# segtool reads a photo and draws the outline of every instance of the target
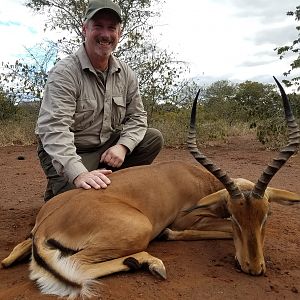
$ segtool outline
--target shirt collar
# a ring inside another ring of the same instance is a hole
[[[76,54],[81,64],[83,70],[86,69],[88,69],[93,72],[96,73],[96,72],[90,61],[90,60],[87,54],[83,43],[77,51]],[[109,72],[113,73],[115,72],[119,73],[121,69],[119,61],[112,55],[111,54],[109,61]]]

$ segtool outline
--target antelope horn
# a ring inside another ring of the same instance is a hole
[[[293,115],[291,107],[287,96],[283,88],[276,78],[273,77],[276,83],[279,88],[283,102],[284,109],[286,122],[288,127],[288,142],[286,146],[279,152],[279,157],[273,160],[267,167],[262,174],[252,191],[253,196],[257,198],[263,198],[266,189],[268,185],[272,178],[277,172],[298,149],[300,144],[300,131],[298,126]]]
[[[198,162],[203,166],[211,173],[220,181],[221,181],[232,198],[238,198],[241,196],[241,192],[238,187],[230,177],[222,170],[215,165],[203,154],[199,150],[197,146],[196,137],[196,131],[195,127],[196,121],[196,117],[197,101],[199,96],[200,90],[199,90],[194,100],[191,115],[190,126],[187,143],[189,151]]]

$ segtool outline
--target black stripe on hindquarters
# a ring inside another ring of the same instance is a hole
[[[76,250],[68,248],[64,246],[59,242],[53,239],[49,239],[48,241],[47,239],[47,243],[50,247],[59,249],[61,253],[61,257],[69,256],[77,253],[80,250]]]
[[[66,284],[77,288],[81,288],[81,285],[71,281],[64,277],[50,266],[46,263],[46,261],[42,258],[38,252],[38,251],[33,238],[32,249],[32,253],[35,261],[39,266],[47,271],[60,281]]]

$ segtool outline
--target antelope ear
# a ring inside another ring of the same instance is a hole
[[[225,203],[225,201],[229,199],[229,195],[228,190],[224,189],[219,191],[200,199],[197,203],[197,204],[188,209],[185,210],[186,213],[194,213],[198,215],[199,215],[199,213],[196,209],[200,209],[200,215],[212,216],[216,216],[215,214],[211,213],[207,210],[203,210],[203,208],[207,208],[212,206],[213,205],[220,205],[224,203]]]
[[[212,205],[220,203],[225,201],[229,199],[229,194],[227,190],[226,189],[222,189],[205,197],[200,199],[195,206],[191,207],[190,209],[186,210],[186,212],[190,212],[195,210],[197,209],[209,207]]]
[[[295,193],[284,190],[272,188],[267,188],[266,193],[266,195],[269,201],[271,202],[275,202],[282,205],[293,205],[298,203],[299,205],[300,201],[300,195]]]

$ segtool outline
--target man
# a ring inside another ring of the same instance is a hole
[[[147,118],[140,95],[136,76],[132,70],[124,63],[115,58],[112,54],[118,44],[121,34],[121,25],[122,19],[120,7],[109,0],[94,0],[89,2],[86,12],[83,28],[83,34],[86,40],[76,53],[67,57],[56,64],[49,74],[37,123],[36,132],[39,138],[38,153],[42,167],[48,179],[48,183],[45,195],[45,202],[60,193],[73,188],[96,189],[105,188],[110,184],[110,180],[107,176],[111,171],[137,165],[150,164],[162,148],[163,140],[161,133],[155,129],[147,128]]]

